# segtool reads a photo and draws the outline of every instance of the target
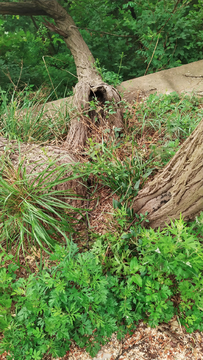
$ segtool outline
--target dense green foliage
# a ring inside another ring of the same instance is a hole
[[[202,0],[185,0],[176,2],[163,0],[146,1],[96,0],[89,0],[71,1],[67,6],[67,1],[61,0],[60,4],[65,7],[79,28],[83,37],[93,54],[98,60],[97,64],[101,68],[104,75],[104,80],[111,83],[121,79],[125,80],[152,72],[177,66],[197,60],[202,59],[202,50],[203,32],[202,23],[203,17]],[[43,83],[45,91],[56,88],[57,96],[62,97],[69,94],[77,81],[74,61],[62,38],[57,34],[51,33],[43,26],[41,16],[36,18],[12,16],[0,16],[0,48],[1,52],[0,67],[0,85],[4,91],[13,86],[18,86],[22,88],[26,86],[37,88]]]
[[[10,266],[6,269],[3,261],[0,268],[1,280],[0,284],[1,302],[1,320],[0,325],[4,330],[4,337],[0,349],[9,351],[8,359],[40,360],[47,351],[54,356],[63,356],[69,348],[71,338],[81,347],[86,346],[87,351],[93,356],[97,353],[102,343],[116,330],[121,335],[133,329],[140,319],[147,321],[151,326],[157,326],[161,321],[168,322],[174,315],[178,315],[181,323],[187,325],[187,331],[203,330],[203,319],[202,306],[203,302],[202,289],[203,247],[198,235],[203,229],[203,216],[187,227],[181,219],[162,231],[145,230],[138,224],[125,231],[128,222],[125,207],[115,212],[115,220],[117,224],[117,230],[114,234],[110,232],[103,235],[95,234],[96,239],[90,251],[79,253],[77,245],[68,240],[66,247],[57,246],[50,259],[57,263],[53,267],[46,268],[37,274],[32,274],[26,279],[20,278],[15,282],[15,266]],[[8,314],[13,300],[16,304],[13,318]]]

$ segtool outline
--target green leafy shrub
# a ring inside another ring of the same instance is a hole
[[[36,353],[40,360],[47,351],[54,356],[64,356],[69,347],[71,338],[81,347],[87,346],[87,350],[94,355],[99,349],[99,344],[112,334],[117,328],[115,323],[116,311],[116,302],[109,290],[110,284],[107,277],[102,274],[102,269],[101,264],[98,264],[94,255],[88,252],[80,254],[75,244],[67,241],[67,248],[57,246],[55,253],[51,256],[51,260],[57,261],[57,265],[49,269],[44,270],[41,274],[36,275],[31,275],[27,280],[19,279],[13,286],[13,294],[20,295],[16,307],[17,312],[15,317],[10,325],[5,332],[5,337],[1,347],[8,350],[12,355],[7,358],[22,359],[35,359]],[[90,343],[90,337],[94,334],[94,340]]]
[[[141,254],[143,257],[142,262],[143,266],[142,270],[149,274],[149,279],[146,279],[146,284],[151,279],[151,284],[155,278],[157,285],[161,290],[162,284],[169,293],[173,296],[178,296],[181,301],[177,308],[177,312],[183,324],[188,324],[190,331],[196,329],[203,330],[202,323],[203,316],[202,309],[202,302],[203,300],[201,287],[202,277],[202,261],[203,249],[200,237],[198,239],[198,231],[193,231],[193,227],[187,227],[181,218],[179,221],[176,221],[162,231],[147,230],[143,230],[142,237],[142,247]],[[157,305],[158,295],[152,311],[150,309],[150,317],[154,320],[154,315]],[[201,222],[199,230],[202,231],[203,227],[203,223]],[[191,313],[194,315],[192,319],[187,315]],[[158,292],[151,289],[149,295],[153,292]]]
[[[130,228],[129,232],[124,231],[128,222],[125,208],[117,209],[117,220],[119,224],[120,230],[116,232],[112,232],[96,236],[96,240],[93,246],[92,251],[103,265],[105,272],[113,274],[116,285],[111,291],[115,291],[117,300],[120,304],[120,308],[129,324],[140,319],[146,319],[150,326],[157,326],[160,321],[169,321],[175,313],[180,317],[182,323],[187,325],[187,331],[193,331],[196,329],[203,329],[202,322],[203,318],[202,307],[203,296],[202,295],[202,265],[203,248],[199,234],[202,234],[203,226],[202,216],[188,228],[182,219],[176,221],[162,231],[156,231],[152,229],[145,229],[140,226],[134,226]],[[173,299],[178,297],[180,300],[180,304],[174,303]]]
[[[74,61],[72,56],[68,51],[65,43],[57,33],[51,36],[45,26],[35,17],[35,26],[31,18],[22,16],[5,16],[4,20],[1,16],[0,23],[0,45],[1,49],[0,70],[0,83],[3,89],[7,91],[13,89],[21,90],[26,86],[33,86],[35,91],[40,88],[42,84],[49,88],[50,93],[55,89],[51,96],[52,100],[56,100],[56,97],[65,97],[71,91],[77,80]],[[12,53],[10,50],[12,45]]]
[[[142,319],[152,326],[156,326],[161,322],[167,322],[176,314],[179,318],[181,323],[186,325],[186,331],[203,330],[202,293],[202,285],[203,249],[202,245],[203,215],[187,227],[181,218],[162,230],[142,229],[141,224],[143,217],[139,219],[138,223],[126,231],[129,221],[125,208],[117,209],[115,217],[117,232],[110,232],[103,235],[95,235],[96,240],[91,250],[80,254],[76,244],[67,240],[66,248],[58,245],[50,258],[57,263],[49,269],[45,268],[41,273],[30,275],[28,279],[6,280],[16,302],[14,319],[9,318],[9,323],[4,325],[4,336],[1,346],[2,351],[10,351],[9,359],[42,359],[45,353],[49,353],[53,356],[63,356],[69,348],[71,338],[81,347],[86,346],[86,350],[93,356],[98,352],[99,348],[115,330],[119,336],[133,329],[138,321]],[[8,293],[7,285],[2,288]]]

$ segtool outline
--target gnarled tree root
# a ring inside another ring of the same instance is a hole
[[[92,129],[95,125],[95,123],[97,127],[99,121],[107,122],[104,127],[116,128],[123,129],[123,121],[122,110],[120,104],[121,98],[117,90],[112,86],[105,83],[89,83],[85,81],[79,81],[75,88],[75,92],[73,100],[73,106],[77,109],[75,117],[72,119],[71,124],[67,138],[64,144],[65,148],[75,152],[79,150],[83,150],[87,139]],[[90,106],[90,101],[94,100],[95,98],[97,105],[97,111],[91,111]],[[104,109],[104,105],[107,100],[113,108],[113,112],[112,110],[111,113]]]

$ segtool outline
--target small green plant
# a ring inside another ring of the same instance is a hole
[[[0,244],[5,247],[7,251],[15,246],[18,254],[21,248],[24,249],[38,246],[46,251],[53,248],[56,242],[66,238],[66,234],[74,233],[75,213],[82,213],[82,209],[76,208],[70,205],[70,200],[77,199],[77,196],[70,190],[57,190],[56,187],[62,183],[71,179],[67,174],[71,172],[66,165],[57,166],[55,160],[47,164],[38,162],[29,175],[26,171],[26,167],[23,161],[15,168],[10,161],[2,158],[0,177]]]
[[[13,299],[12,293],[12,289],[11,284],[15,281],[16,277],[15,271],[19,268],[18,267],[15,263],[10,263],[6,268],[6,264],[8,261],[12,261],[13,257],[13,255],[9,255],[4,253],[3,249],[1,249],[0,258],[0,331],[2,331],[9,326],[10,323],[12,318],[11,317],[11,307]]]
[[[198,231],[194,231],[194,226],[187,227],[181,218],[173,223],[162,231],[155,231],[151,229],[148,230],[144,229],[141,236],[142,242],[141,246],[142,264],[141,272],[147,272],[146,284],[150,284],[148,301],[153,298],[153,293],[157,293],[154,297],[155,302],[149,313],[149,318],[153,323],[157,317],[154,317],[157,306],[158,295],[158,290],[162,288],[171,295],[179,297],[180,301],[176,311],[180,318],[181,323],[187,324],[186,330],[192,332],[196,329],[202,329],[202,323],[203,317],[202,306],[203,302],[202,283],[203,249],[201,240],[198,236]],[[202,223],[196,222],[195,227],[199,227],[201,233],[203,229]],[[157,284],[157,288],[152,286],[154,279]],[[167,318],[167,311],[165,315]]]
[[[150,159],[154,159],[153,165],[160,166],[166,165],[170,159],[174,156],[177,151],[179,147],[179,140],[177,139],[174,141],[166,141],[164,145],[163,146],[161,141],[161,146],[158,145],[160,144],[154,145],[156,144],[151,145],[151,150],[152,150],[150,154]]]
[[[111,71],[107,71],[105,67],[101,67],[99,59],[96,59],[95,65],[97,70],[100,74],[102,76],[102,80],[107,83],[114,86],[115,87],[119,85],[122,81],[122,77],[120,74],[120,73],[122,66],[122,62],[124,55],[122,52],[120,63],[119,65],[119,69],[117,75],[115,72]]]
[[[131,199],[137,195],[138,191],[153,170],[150,166],[150,161],[143,161],[142,156],[135,150],[134,143],[132,143],[130,155],[122,160],[120,160],[119,155],[120,146],[122,149],[122,144],[117,141],[109,142],[107,145],[103,140],[101,144],[93,142],[93,140],[89,138],[89,147],[88,154],[91,160],[91,162],[80,165],[78,170],[78,164],[75,168],[74,172],[81,171],[79,172],[85,176],[94,175],[101,184],[107,186],[115,193],[120,196],[120,202],[124,202],[128,203]]]

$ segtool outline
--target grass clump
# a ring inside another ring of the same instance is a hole
[[[29,93],[26,92],[24,97],[22,92],[16,95],[15,92],[9,102],[8,99],[7,94],[1,91],[0,96],[1,107],[0,108],[0,129],[1,135],[12,140],[17,140],[21,142],[41,143],[50,142],[58,143],[63,141],[67,135],[70,119],[69,112],[65,111],[63,107],[54,109],[53,106],[51,112],[46,106],[47,98],[38,100],[40,89],[30,101],[29,97]]]
[[[100,143],[95,143],[91,138],[89,140],[87,153],[90,161],[85,163],[80,163],[73,166],[73,173],[80,173],[83,178],[87,179],[91,177],[92,181],[92,185],[96,187],[99,183],[100,186],[109,188],[112,194],[116,194],[119,198],[120,203],[130,204],[131,200],[137,195],[139,190],[153,171],[153,167],[151,166],[151,160],[143,160],[141,153],[137,151],[133,142],[129,147],[129,142],[126,146],[127,141],[118,142],[114,140],[107,143],[103,141]]]
[[[36,246],[47,251],[53,249],[57,241],[61,241],[66,238],[66,234],[73,233],[77,221],[76,214],[81,214],[82,209],[71,206],[70,201],[78,198],[71,190],[58,190],[57,187],[63,182],[69,181],[72,177],[66,174],[71,172],[66,165],[57,166],[56,162],[52,161],[47,165],[38,163],[33,169],[29,175],[26,171],[26,164],[22,161],[16,169],[11,162],[4,159],[0,173],[0,222],[1,226],[0,233],[0,245],[8,251],[15,248],[18,255],[21,250],[31,249]]]

